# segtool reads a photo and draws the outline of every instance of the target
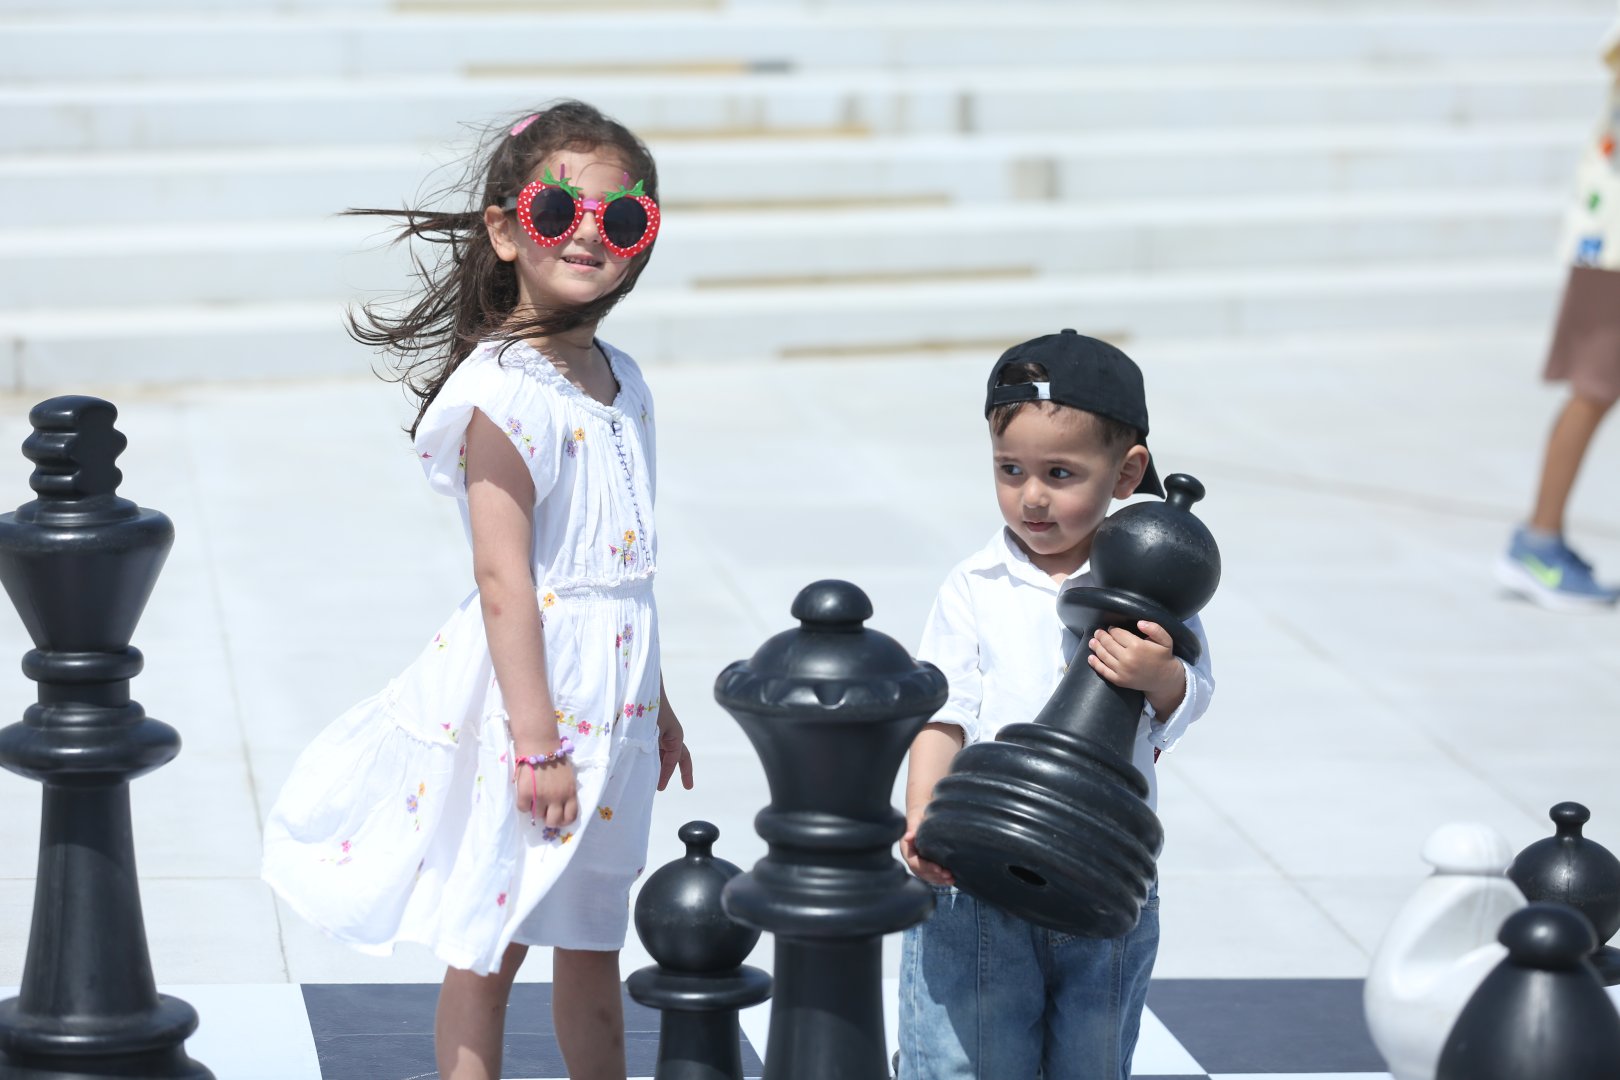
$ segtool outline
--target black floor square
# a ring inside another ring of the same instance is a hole
[[[1372,1042],[1362,1013],[1362,980],[1212,980],[1178,979],[1152,982],[1147,1005],[1191,1055],[1208,1073],[1380,1073],[1388,1069]]]
[[[438,986],[430,984],[304,984],[303,994],[324,1080],[420,1080],[436,1076],[433,1031]],[[565,1077],[567,1073],[556,1043],[551,1013],[551,984],[514,985],[509,1005],[503,1053],[503,1075],[519,1077]],[[656,1065],[660,1017],[658,1013],[624,997],[628,1073],[632,1076],[652,1076]],[[745,1075],[758,1076],[763,1066],[745,1036],[740,1042]]]

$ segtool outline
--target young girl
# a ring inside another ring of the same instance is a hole
[[[635,285],[658,229],[656,166],[631,132],[580,102],[563,102],[496,132],[473,209],[462,213],[363,210],[403,218],[402,234],[446,245],[438,265],[417,264],[424,294],[404,315],[367,310],[351,327],[356,337],[406,357],[404,378],[421,402],[411,435],[431,487],[460,501],[478,587],[398,678],[339,718],[299,758],[266,826],[264,876],[300,915],[363,952],[389,952],[398,941],[423,942],[448,964],[434,1027],[439,1071],[457,1080],[499,1077],[504,1013],[512,982],[530,944],[554,946],[554,1027],[572,1078],[625,1077],[618,957],[626,932],[629,889],[644,863],[652,798],[677,768],[690,789],[691,763],[676,716],[664,699],[652,581],[655,569],[653,402],[634,361],[594,336],[598,321]]]

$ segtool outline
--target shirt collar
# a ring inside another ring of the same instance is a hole
[[[1032,564],[1027,555],[1012,537],[1009,529],[1004,526],[998,529],[985,548],[980,551],[971,568],[975,570],[1004,570],[1013,580],[1037,587],[1054,595],[1068,588],[1089,584],[1091,580],[1089,561],[1060,583]]]

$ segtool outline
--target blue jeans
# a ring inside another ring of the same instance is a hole
[[[1151,894],[1136,928],[1120,939],[1084,938],[1043,929],[950,887],[935,887],[936,910],[929,920],[903,934],[899,1028],[899,1080],[1128,1080],[1159,935],[1158,896]]]

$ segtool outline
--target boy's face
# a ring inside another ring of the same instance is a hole
[[[1132,446],[1123,456],[1109,449],[1098,436],[1092,416],[1068,407],[1032,404],[1019,409],[1003,433],[991,433],[997,497],[1002,517],[1036,568],[1055,576],[1066,576],[1078,570],[1089,558],[1092,536],[1107,514],[1112,499],[1129,497],[1142,477],[1148,456],[1144,446]]]

